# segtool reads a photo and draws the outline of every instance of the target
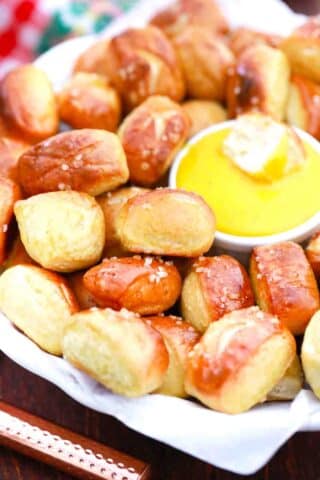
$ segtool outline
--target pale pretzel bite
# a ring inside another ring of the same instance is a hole
[[[28,149],[19,159],[19,181],[25,192],[29,195],[60,190],[75,190],[88,193],[95,196],[115,188],[127,182],[129,175],[125,154],[118,138],[114,133],[95,129],[81,129],[61,133],[46,140]]]
[[[205,100],[189,100],[184,102],[181,106],[184,111],[188,116],[191,122],[191,126],[189,132],[189,138],[196,134],[200,131],[214,124],[227,120],[227,112],[223,106],[216,102]]]
[[[306,255],[317,278],[320,279],[320,232],[317,232],[311,239],[306,249]]]
[[[80,310],[85,310],[97,306],[97,304],[91,293],[85,288],[83,280],[84,274],[86,272],[78,272],[67,275],[67,279],[68,283],[76,298],[80,308]]]
[[[36,266],[28,265],[18,265],[6,270],[0,277],[0,310],[21,330],[44,350],[52,354],[61,355],[61,344],[65,327],[70,323],[72,314],[78,311],[78,306],[75,298],[64,279],[57,274]]]
[[[213,0],[179,0],[159,12],[151,19],[151,23],[164,31],[169,37],[173,37],[182,32],[189,26],[197,26],[210,29],[213,33],[225,33],[230,29],[227,21],[220,9],[217,3]]]
[[[7,254],[9,231],[10,224],[13,219],[13,211],[15,203],[21,198],[21,194],[19,186],[14,182],[8,179],[0,177],[0,266],[4,261]]]
[[[121,105],[120,98],[116,90],[108,84],[107,80],[103,76],[91,73],[77,73],[72,77],[59,94],[58,101],[60,118],[72,127],[77,129],[82,128],[104,129],[115,132],[120,121],[121,109]]]
[[[302,365],[306,380],[310,386],[315,395],[320,398],[320,345],[319,341],[320,337],[320,312],[318,311],[313,316],[306,329],[301,349],[301,353]]]
[[[116,220],[122,206],[131,198],[137,195],[147,192],[148,190],[144,188],[137,187],[131,186],[133,187],[124,187],[114,191],[103,194],[96,198],[96,199],[102,210],[105,218],[106,230],[106,235],[103,256],[120,256],[119,253],[122,252],[121,256],[125,255],[125,249],[123,249],[115,226]]]
[[[203,332],[206,330],[210,323],[220,319],[225,314],[236,310],[254,305],[254,298],[249,278],[245,268],[235,259],[227,255],[222,255],[213,257],[201,257],[194,261],[187,276],[184,280],[181,299],[182,316],[195,327],[198,331]]]
[[[213,32],[200,26],[187,27],[178,35],[174,39],[173,43],[181,63],[186,82],[188,96],[192,98],[223,101],[225,97],[226,90],[227,70],[234,65],[234,55],[222,39]]]
[[[178,189],[163,188],[148,192],[130,199],[122,207],[116,222],[116,228],[120,239],[125,248],[133,252],[160,255],[190,257],[196,257],[208,251],[213,243],[215,231],[215,218],[211,209],[201,197],[193,193]]]
[[[135,183],[141,185],[150,186],[156,184],[163,176],[171,165],[177,152],[181,148],[188,136],[190,124],[189,118],[178,104],[166,97],[160,96],[151,96],[146,100],[126,117],[119,130],[119,136],[126,154],[130,175],[130,179]]]
[[[71,272],[89,267],[96,263],[101,257],[105,236],[105,224],[102,210],[93,197],[86,194],[73,191],[65,192],[52,192],[38,195],[16,202],[14,209],[22,242],[29,256],[43,267],[61,272]]]
[[[104,259],[102,263],[88,270],[83,279],[85,288],[91,293],[97,304],[101,307],[108,307],[118,310],[124,308],[142,315],[151,315],[161,313],[172,307],[179,297],[181,290],[181,279],[177,270],[171,262],[165,262],[161,259],[146,257],[135,256],[126,258],[116,258]]]
[[[34,66],[29,64],[17,67],[9,72],[3,79],[0,87],[0,91],[3,111],[7,119],[26,136],[36,140],[40,140],[55,134],[58,129],[58,116],[54,93],[51,85],[46,75],[41,70]]]
[[[309,18],[303,25],[299,27],[288,37],[281,42],[280,47],[284,52],[288,58],[292,69],[294,73],[300,74],[316,82],[320,82],[320,16]]]
[[[320,85],[300,75],[292,75],[287,107],[287,122],[308,132],[317,139],[320,139]]]
[[[212,409],[231,414],[240,413],[248,410],[255,405],[266,400],[267,395],[280,380],[293,360],[296,352],[296,346],[294,337],[275,316],[260,311],[258,307],[252,307],[227,314],[217,322],[211,324],[199,342],[189,354],[186,372],[185,386],[186,392],[193,396]]]
[[[169,354],[169,366],[162,384],[158,389],[156,393],[175,396],[183,398],[187,396],[184,386],[185,373],[188,354],[199,340],[200,336],[192,326],[178,317],[172,316],[156,316],[146,318],[146,322],[160,333],[164,341]]]
[[[280,120],[284,119],[289,88],[290,70],[288,60],[282,51],[263,44],[256,44],[244,50],[237,59],[236,66],[230,69],[227,88],[227,104],[230,117],[234,117],[242,113],[249,111],[259,111],[269,115],[276,120]]]
[[[108,309],[100,309],[94,308],[79,313],[73,316],[73,323],[67,328],[63,341],[63,355],[72,364],[90,375],[106,387],[116,393],[131,397],[136,397],[152,392],[161,386],[164,380],[169,363],[169,356],[163,340],[160,334],[141,319],[138,315],[123,309],[119,312]]]
[[[272,390],[268,393],[267,398],[268,401],[288,400],[292,400],[295,398],[302,388],[303,382],[303,374],[300,362],[298,355],[295,355],[294,359],[279,382],[274,386]]]
[[[95,73],[103,76],[109,80],[108,69],[108,53],[109,39],[102,39],[94,43],[83,52],[78,58],[74,66],[73,70],[75,73],[80,72]]]
[[[301,246],[293,242],[283,242],[277,244],[259,247],[254,247],[250,261],[250,269],[251,279],[257,302],[261,309],[277,316],[286,327],[294,334],[302,334],[311,318],[314,313],[320,308],[318,287],[314,274]]]
[[[141,103],[151,95],[166,95],[176,101],[180,101],[183,97],[185,93],[185,86],[184,81],[179,63],[172,45],[163,33],[157,28],[151,26],[139,29],[129,29],[114,37],[110,42],[108,50],[108,61],[110,68],[111,82],[120,93],[128,110],[132,109]]]
[[[268,34],[261,32],[252,30],[244,27],[240,27],[231,32],[229,42],[229,46],[236,56],[240,54],[247,48],[257,44],[262,44],[277,48],[282,40],[282,36]]]

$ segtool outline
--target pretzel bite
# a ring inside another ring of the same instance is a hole
[[[197,26],[210,29],[213,33],[225,33],[230,29],[227,21],[220,9],[217,3],[213,0],[178,0],[172,5],[159,12],[151,19],[151,23],[164,31],[167,36],[173,37],[182,32],[189,26]]]
[[[116,131],[120,119],[121,109],[120,97],[115,89],[109,85],[107,81],[103,76],[90,73],[77,73],[72,77],[59,94],[59,113],[62,120],[74,128],[84,128],[103,129],[111,131]]]
[[[109,40],[103,39],[96,42],[86,49],[78,58],[74,66],[73,71],[76,72],[82,72],[93,73],[101,75],[108,79],[109,78],[108,71],[108,52]]]
[[[235,311],[226,315],[220,320],[211,324],[199,342],[189,354],[186,372],[185,384],[186,392],[193,396],[212,409],[231,414],[241,413],[248,410],[255,405],[264,401],[267,395],[283,376],[295,357],[296,347],[294,338],[275,316],[260,311],[258,307],[249,308]]]
[[[119,136],[126,154],[130,173],[130,180],[138,184],[148,186],[156,184],[169,168],[178,150],[180,149],[187,138],[189,131],[190,122],[188,117],[179,105],[166,97],[158,96],[152,96],[145,101],[128,115],[122,124],[119,130]]]
[[[114,85],[121,95],[128,111],[141,103],[151,95],[166,95],[176,101],[180,101],[183,97],[185,92],[185,86],[180,67],[173,47],[167,38],[159,29],[150,26],[142,29],[129,29],[114,37],[110,42],[108,57],[108,61],[110,68],[111,80]]]
[[[184,280],[181,299],[182,316],[198,330],[203,333],[210,323],[217,320],[227,313],[254,305],[254,298],[249,278],[245,269],[237,260],[227,255],[223,255],[212,257],[201,257],[194,261],[187,276]]]
[[[285,111],[289,87],[289,82],[290,70],[288,60],[282,51],[262,44],[256,44],[244,50],[238,58],[235,67],[230,70],[227,88],[227,102],[230,117],[234,117],[244,112],[251,111],[260,111],[271,116],[276,120],[282,120],[285,115]]]
[[[25,192],[29,195],[60,190],[75,190],[85,192],[95,196],[124,184],[128,180],[129,174],[125,155],[118,137],[113,133],[101,130],[87,129],[68,131],[57,135],[28,149],[19,159],[19,181]]]
[[[70,191],[66,192],[52,192],[38,195],[16,202],[14,209],[22,242],[29,256],[43,267],[61,272],[71,272],[92,266],[100,259],[104,245],[105,233],[105,224],[102,211],[95,199],[84,193]]]
[[[320,116],[319,112],[320,96],[320,85],[319,85],[304,77],[297,75],[293,75],[290,87],[287,108],[287,122],[308,132],[317,139],[320,139]]]
[[[174,45],[182,66],[186,82],[187,92],[190,97],[200,99],[216,100],[221,101],[224,99],[225,95],[227,75],[227,70],[234,64],[234,56],[223,40],[218,37],[214,32],[199,26],[194,26],[190,27],[186,27],[179,35],[174,38]]]
[[[244,27],[240,27],[231,32],[229,42],[229,46],[236,56],[240,55],[245,49],[254,45],[258,44],[262,44],[277,48],[282,40],[282,37],[252,30]]]
[[[14,181],[18,181],[18,160],[21,155],[31,146],[23,140],[16,138],[12,136],[0,136],[0,176],[10,179]]]
[[[20,236],[17,236],[14,241],[7,258],[4,264],[3,265],[4,269],[7,269],[17,265],[25,264],[29,264],[32,265],[36,263],[33,260],[28,254],[21,240]]]
[[[145,321],[160,333],[164,341],[169,354],[169,366],[164,379],[163,383],[157,391],[157,393],[180,397],[186,397],[187,395],[185,391],[184,384],[185,372],[188,355],[190,351],[200,339],[200,336],[192,326],[178,317],[172,316],[156,316],[152,317],[148,317]]]
[[[55,355],[62,355],[61,344],[65,327],[70,323],[71,315],[79,310],[74,296],[62,277],[39,267],[28,265],[17,265],[6,270],[0,277],[0,309],[13,323],[44,350]]]
[[[9,72],[2,81],[0,89],[3,112],[13,126],[19,129],[21,133],[33,139],[40,140],[55,134],[58,129],[58,116],[54,93],[51,85],[46,75],[38,68],[30,64],[17,67]]]
[[[306,255],[317,278],[320,279],[320,232],[317,232],[311,239],[306,249]]]
[[[284,52],[288,58],[292,69],[294,73],[300,74],[316,82],[320,82],[320,17],[310,17],[303,25],[298,28],[288,37],[281,42],[280,47]]]
[[[21,198],[21,193],[18,185],[14,182],[6,178],[0,177],[0,265],[4,262],[7,253],[9,230],[10,225],[13,218],[13,211],[15,203]]]
[[[91,293],[85,288],[83,280],[84,272],[77,272],[68,275],[67,279],[68,283],[76,298],[80,308],[80,310],[84,310],[93,307],[97,306],[97,304]]]
[[[130,251],[149,254],[194,257],[200,255],[209,250],[214,240],[215,228],[215,218],[211,209],[201,197],[193,193],[178,189],[163,188],[154,190],[130,199],[121,209],[116,222],[116,229],[122,244]]]
[[[303,380],[303,375],[298,355],[296,355],[293,361],[288,368],[281,380],[274,386],[272,390],[268,393],[267,398],[268,401],[288,400],[292,400],[295,398],[302,388]]]
[[[191,127],[189,131],[189,138],[196,134],[202,130],[214,124],[222,122],[227,119],[227,114],[225,109],[218,103],[213,101],[203,100],[188,100],[181,105],[183,110],[188,116],[191,122]]]
[[[124,309],[119,312],[108,309],[100,309],[95,308],[73,315],[73,323],[67,328],[63,343],[63,355],[69,362],[90,375],[106,387],[116,393],[131,397],[140,396],[152,392],[162,385],[169,363],[169,358],[167,350],[160,334],[146,323],[137,315]]]
[[[106,235],[105,244],[103,252],[103,256],[114,256],[110,254],[122,248],[121,243],[116,230],[115,223],[121,208],[129,199],[137,195],[147,192],[149,190],[138,187],[124,187],[112,192],[108,192],[96,198],[98,203],[102,209],[104,215],[106,227]]]
[[[277,316],[292,333],[297,335],[303,333],[313,314],[320,308],[318,287],[311,267],[305,256],[303,249],[298,244],[291,242],[283,242],[277,244],[254,248],[250,260],[250,270],[252,283],[257,302],[261,309]]]
[[[149,257],[142,258],[139,256],[124,258],[116,258],[104,259],[102,263],[90,269],[84,276],[83,282],[85,287],[93,296],[97,304],[101,307],[108,307],[118,310],[125,308],[133,312],[143,315],[151,315],[161,313],[173,306],[180,294],[181,290],[181,279],[177,270],[171,263]]]
[[[320,336],[319,334],[320,322],[320,310],[313,315],[313,316],[307,327],[305,332],[301,349],[301,357],[303,370],[307,381],[315,395],[320,398],[320,346],[319,340]]]

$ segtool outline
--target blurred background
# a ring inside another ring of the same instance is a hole
[[[131,9],[140,0],[0,0],[0,76],[15,66],[19,64],[28,62],[54,45],[64,40],[75,36],[100,32],[115,18]],[[287,0],[286,3],[294,10],[310,14],[317,14],[320,10],[320,0]],[[269,0],[258,0],[266,2]]]

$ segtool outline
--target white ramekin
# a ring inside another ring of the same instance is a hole
[[[249,252],[253,247],[257,246],[291,240],[301,242],[307,239],[316,231],[320,229],[320,211],[305,222],[289,230],[271,235],[263,236],[241,236],[228,234],[218,231],[216,232],[215,241],[215,246],[219,247],[226,250],[237,252]],[[177,173],[180,163],[187,152],[190,145],[197,143],[200,139],[212,133],[232,126],[235,120],[230,120],[209,127],[196,134],[179,153],[174,160],[169,176],[169,186],[176,189],[176,181]],[[320,154],[320,143],[309,134],[295,127],[296,132],[303,141],[310,144]],[[319,180],[319,189],[320,187],[320,178]]]

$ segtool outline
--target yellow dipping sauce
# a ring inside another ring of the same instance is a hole
[[[227,128],[219,131],[210,133],[200,139],[195,143],[186,147],[187,151],[178,168],[176,182],[177,187],[198,193],[205,199],[215,212],[218,230],[225,233],[243,236],[260,236],[273,234],[285,231],[304,223],[320,210],[320,154],[305,141],[306,161],[300,170],[290,174],[280,179],[270,183],[257,180],[240,170],[222,151],[222,143],[231,130]]]

